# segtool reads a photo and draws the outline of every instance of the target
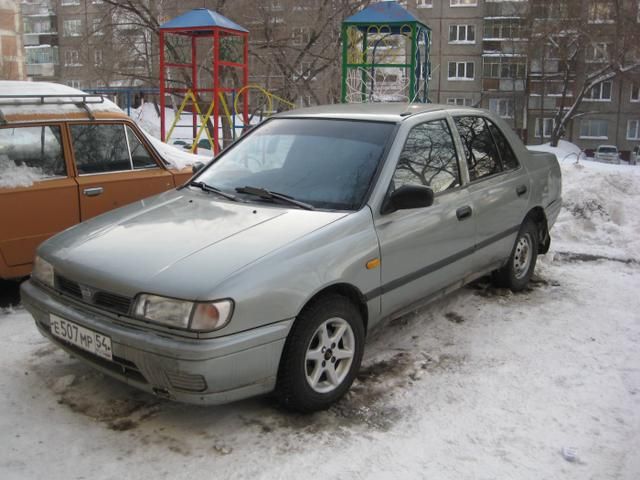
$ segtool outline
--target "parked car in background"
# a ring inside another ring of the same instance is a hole
[[[0,86],[0,252],[0,279],[17,278],[30,274],[36,247],[46,238],[71,226],[112,209],[173,188],[186,182],[193,173],[187,165],[189,158],[194,161],[205,158],[190,155],[149,137],[120,109],[110,101],[69,87],[50,83],[1,81]]]
[[[612,145],[599,145],[595,151],[594,158],[599,161],[618,164],[620,163],[620,155],[617,147]]]
[[[402,314],[492,271],[496,283],[515,291],[525,289],[535,267],[537,255],[548,252],[551,229],[561,208],[561,173],[555,154],[528,151],[506,123],[484,110],[435,105],[371,104],[317,107],[279,114],[253,129],[196,174],[188,185],[113,211],[67,230],[40,245],[32,278],[21,286],[22,302],[34,318],[38,329],[55,343],[104,372],[148,392],[183,402],[217,404],[275,390],[285,407],[306,412],[327,408],[348,390],[360,367],[366,334],[383,319]]]

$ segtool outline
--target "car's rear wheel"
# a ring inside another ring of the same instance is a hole
[[[493,273],[493,281],[497,286],[510,289],[513,291],[519,291],[523,290],[527,287],[535,268],[538,251],[538,232],[536,224],[530,219],[527,219],[520,228],[518,235],[507,264]]]
[[[361,315],[357,307],[347,298],[340,295],[331,294],[320,298],[305,307],[296,320],[285,345],[279,369],[277,391],[280,401],[286,408],[302,412],[309,412],[326,409],[346,393],[354,380],[359,368],[363,354],[365,333]]]

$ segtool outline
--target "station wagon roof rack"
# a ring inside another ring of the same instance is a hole
[[[96,119],[87,105],[96,104],[101,104],[105,102],[104,98],[101,94],[71,93],[62,93],[58,94],[0,94],[0,106],[5,105],[64,105],[73,104],[80,108],[84,109],[88,114],[91,120]],[[0,109],[0,125],[8,123]]]

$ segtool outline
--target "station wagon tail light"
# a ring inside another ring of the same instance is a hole
[[[201,331],[212,331],[224,327],[230,319],[233,308],[233,302],[229,300],[207,303],[196,303],[148,294],[142,294],[138,296],[135,308],[135,317],[171,327]]]
[[[54,287],[54,269],[52,265],[48,262],[43,259],[39,256],[36,256],[34,262],[32,272],[32,277],[36,279],[40,282],[50,287]]]

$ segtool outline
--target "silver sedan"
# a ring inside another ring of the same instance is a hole
[[[56,344],[108,374],[156,395],[191,403],[218,404],[275,390],[284,406],[303,412],[326,408],[348,391],[360,366],[367,333],[384,319],[397,316],[490,272],[497,284],[519,291],[527,286],[539,254],[549,250],[549,232],[561,207],[561,175],[555,156],[527,151],[510,128],[486,111],[434,105],[371,104],[326,106],[283,113],[263,123],[202,169],[183,187],[132,204],[80,224],[48,240],[39,248],[32,279],[22,285],[23,303],[32,314],[39,330]]]

